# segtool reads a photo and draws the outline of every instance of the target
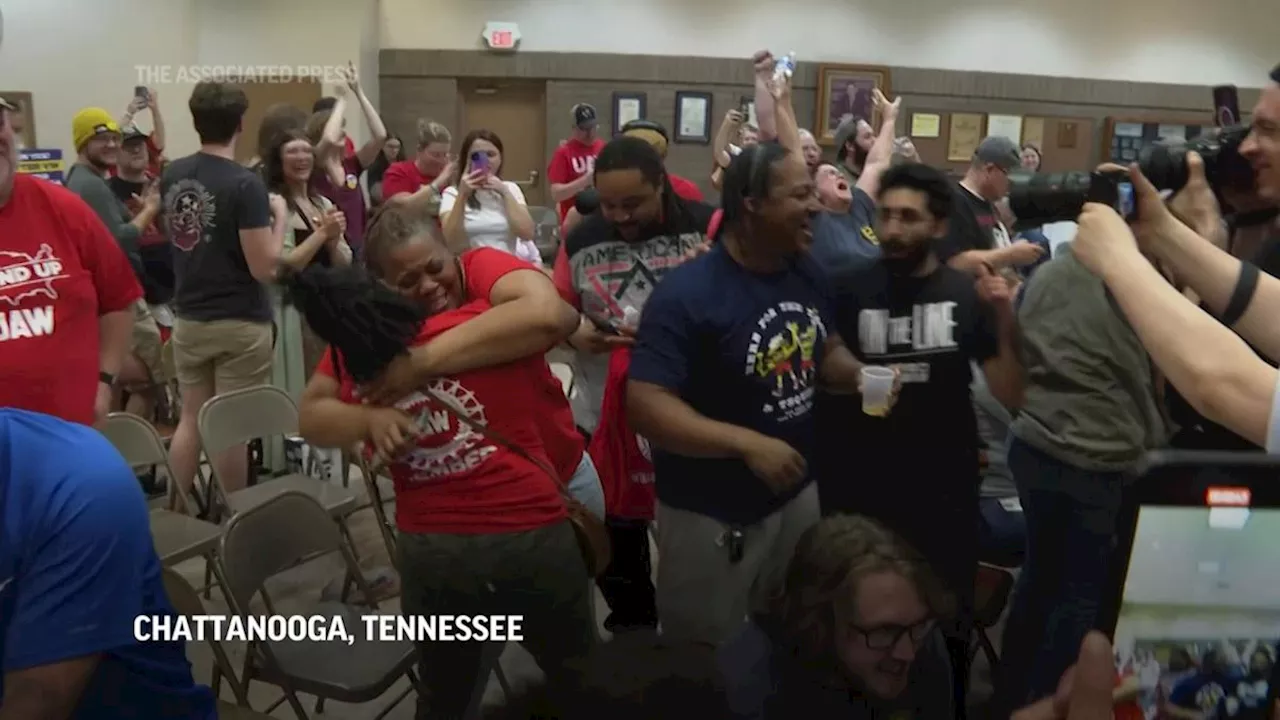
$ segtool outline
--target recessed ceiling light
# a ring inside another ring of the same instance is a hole
[[[1219,561],[1200,561],[1198,564],[1198,571],[1203,574],[1219,574],[1221,567]]]

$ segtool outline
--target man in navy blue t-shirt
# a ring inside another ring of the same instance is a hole
[[[837,391],[856,392],[860,366],[832,330],[830,299],[824,274],[807,254],[817,204],[812,181],[799,157],[770,142],[747,149],[733,160],[725,176],[722,228],[709,252],[668,272],[643,309],[629,374],[628,415],[633,429],[651,445],[656,480],[659,565],[656,603],[663,634],[679,640],[718,644],[732,636],[778,585],[800,534],[819,518],[818,497],[809,470],[814,443],[813,404],[819,382]]]
[[[11,409],[0,409],[0,657],[4,672],[0,684],[0,718],[203,720],[217,717],[213,695],[207,687],[195,685],[182,642],[136,642],[134,635],[135,616],[174,615],[163,587],[159,562],[153,546],[146,502],[134,473],[107,440],[93,429],[45,415]]]

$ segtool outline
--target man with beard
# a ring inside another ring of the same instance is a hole
[[[868,162],[868,157],[876,140],[876,133],[868,121],[861,118],[853,118],[841,123],[835,133],[836,157],[837,167],[850,185],[856,185]],[[891,129],[894,125],[890,118],[883,118],[882,128],[887,124]]]
[[[705,242],[714,209],[703,203],[684,199],[676,193],[659,151],[642,138],[623,136],[610,141],[593,160],[591,197],[595,206],[566,236],[562,246],[563,262],[558,257],[554,276],[562,298],[584,312],[579,328],[567,343],[577,351],[577,390],[572,401],[576,422],[588,435],[625,421],[601,416],[607,388],[618,387],[625,393],[625,367],[622,363],[621,381],[612,383],[615,351],[625,352],[633,342],[634,328],[627,325],[635,314],[644,312],[648,299],[670,271]],[[648,521],[643,518],[611,516],[615,508],[610,508],[609,526],[614,560],[597,582],[611,610],[604,624],[610,632],[653,627],[657,622],[649,554]],[[611,468],[617,458],[596,457],[597,468]]]
[[[852,349],[861,363],[892,366],[901,372],[902,387],[896,404],[883,418],[864,414],[854,402],[847,403],[821,427],[825,461],[819,474],[824,514],[855,512],[872,516],[903,536],[931,562],[959,599],[960,619],[948,640],[956,673],[956,693],[962,693],[967,680],[968,609],[971,605],[977,560],[980,472],[978,431],[971,398],[971,362],[979,363],[993,396],[1008,408],[1020,406],[1024,380],[1017,349],[1015,320],[1008,283],[985,265],[976,284],[971,276],[941,264],[933,246],[945,236],[953,201],[951,184],[939,170],[922,164],[904,164],[884,172],[880,182],[877,230],[883,257],[857,277],[835,298],[837,329],[842,337],[858,339]]]
[[[99,108],[86,108],[77,113],[72,122],[73,141],[78,153],[77,159],[68,172],[64,186],[78,195],[94,210],[124,250],[139,280],[146,276],[139,251],[139,240],[144,231],[151,225],[158,215],[160,203],[158,188],[152,186],[143,191],[140,210],[130,219],[128,208],[115,195],[106,181],[106,174],[117,166],[122,142],[122,133],[119,126],[106,110]]]

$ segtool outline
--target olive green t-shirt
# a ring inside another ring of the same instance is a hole
[[[1009,428],[1014,437],[1067,464],[1087,471],[1112,472],[1130,469],[1147,451],[1165,444],[1168,427],[1156,398],[1151,361],[1136,334],[1106,291],[1105,284],[1076,259],[1068,245],[1058,255],[1039,269],[1022,292],[1017,313],[1022,339],[1022,356],[1027,378],[1024,405]]]

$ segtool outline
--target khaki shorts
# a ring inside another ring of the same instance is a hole
[[[216,394],[269,384],[273,358],[272,324],[240,320],[194,321],[178,318],[171,339],[177,378],[181,386],[210,386]]]
[[[144,300],[138,300],[134,306],[134,318],[131,347],[131,351],[146,367],[154,383],[161,384],[167,380],[162,359],[162,345],[161,334],[148,306]]]

